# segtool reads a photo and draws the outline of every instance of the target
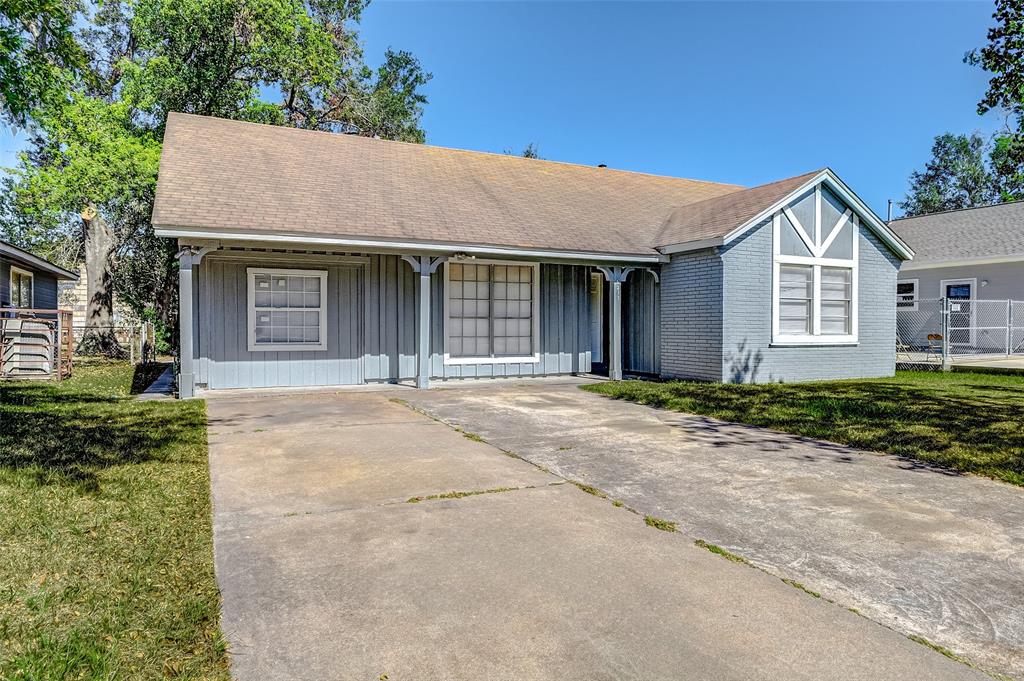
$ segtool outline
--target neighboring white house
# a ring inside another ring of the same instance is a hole
[[[828,168],[752,188],[695,180],[184,115],[172,113],[167,122],[152,222],[158,236],[177,239],[180,250],[181,395],[190,397],[194,389],[331,385],[414,379],[421,388],[432,380],[602,372],[616,378],[628,373],[734,382],[788,381],[892,375],[895,362],[895,292],[897,270],[914,253]]]

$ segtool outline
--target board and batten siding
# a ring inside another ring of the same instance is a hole
[[[660,286],[652,275],[646,270],[634,270],[629,275],[623,287],[622,303],[623,351],[623,369],[625,373],[640,374],[658,374],[660,370]]]
[[[197,384],[213,389],[229,388],[339,385],[414,379],[416,371],[417,277],[409,266],[395,255],[338,256],[287,254],[255,253],[250,260],[238,252],[228,254],[209,253],[196,270],[194,328]],[[477,377],[545,375],[590,371],[589,306],[589,267],[542,263],[540,287],[540,363],[443,364],[444,277],[440,269],[432,276],[431,329],[431,372],[434,379]],[[247,267],[328,270],[326,333],[329,347],[325,351],[248,352]]]

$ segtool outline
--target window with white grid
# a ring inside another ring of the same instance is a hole
[[[327,272],[320,270],[302,270],[249,268],[247,272],[248,278],[248,306],[249,328],[248,346],[250,351],[272,351],[325,350],[327,346],[325,330],[326,322],[326,294]]]
[[[857,343],[857,293],[859,217],[839,196],[838,192],[824,184],[819,184],[787,204],[773,216],[773,342],[803,344],[812,343]]]
[[[446,354],[449,360],[516,361],[537,361],[537,332],[536,318],[538,282],[538,266],[534,264],[504,263],[500,262],[468,263],[451,262],[446,265],[447,312],[446,329]]]

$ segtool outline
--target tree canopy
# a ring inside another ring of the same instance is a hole
[[[51,253],[58,245],[67,260],[102,260],[97,271],[138,308],[147,307],[169,325],[175,316],[174,243],[155,238],[149,224],[165,118],[174,111],[417,142],[426,140],[420,122],[426,98],[421,90],[431,77],[410,52],[387,50],[376,69],[366,64],[356,27],[368,0],[308,0],[303,3],[284,3],[274,0],[39,0],[1,0],[0,5],[0,91],[5,121],[28,129],[29,145],[5,180],[0,205],[3,229],[13,241]],[[109,293],[90,290],[90,315],[109,323]]]

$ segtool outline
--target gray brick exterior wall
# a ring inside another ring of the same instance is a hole
[[[721,381],[722,361],[723,259],[712,249],[674,255],[670,261],[661,267],[661,375],[666,378],[681,378],[714,381]]]
[[[860,227],[859,244],[858,314],[859,320],[858,345],[852,346],[775,347],[771,346],[771,319],[772,233],[770,220],[766,222],[721,250],[724,276],[723,305],[726,312],[723,321],[723,355],[721,380],[732,382],[788,382],[830,379],[889,376],[894,374],[895,352],[895,284],[900,260],[864,226]]]

